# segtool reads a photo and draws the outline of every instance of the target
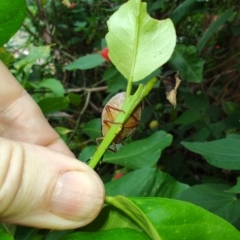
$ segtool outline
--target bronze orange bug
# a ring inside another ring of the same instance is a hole
[[[103,137],[97,139],[97,141],[101,139],[106,135],[110,128],[112,124],[120,124],[114,121],[118,113],[120,112],[125,99],[126,93],[127,92],[121,92],[112,97],[107,103],[104,108],[102,112],[101,120],[102,128],[102,135]],[[113,147],[112,151],[116,152],[116,144],[119,143],[123,144],[123,140],[131,134],[136,128],[139,125],[141,116],[141,107],[140,105],[136,107],[136,108],[125,123],[122,129],[114,139],[113,142]]]

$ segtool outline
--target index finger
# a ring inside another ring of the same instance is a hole
[[[10,72],[0,60],[0,136],[4,137],[9,139],[37,145],[45,146],[57,151],[68,155],[73,157],[73,154],[55,131],[50,125],[42,113],[39,107],[36,103],[17,81]]]

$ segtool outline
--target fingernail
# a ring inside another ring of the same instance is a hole
[[[58,180],[52,199],[51,204],[51,211],[55,214],[66,219],[77,221],[84,221],[88,218],[92,219],[92,217],[97,215],[101,208],[103,203],[104,192],[103,187],[101,183],[95,175],[86,174],[85,172],[75,171],[69,171],[62,174]]]

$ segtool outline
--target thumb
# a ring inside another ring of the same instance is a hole
[[[95,219],[102,207],[104,199],[104,187],[98,175],[90,168],[85,164],[75,159],[41,146],[27,144],[4,139],[0,137],[0,221],[40,228],[59,229],[58,230],[75,228],[83,226]]]

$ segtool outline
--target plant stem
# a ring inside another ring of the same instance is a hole
[[[119,112],[115,120],[116,124],[112,124],[110,129],[99,146],[89,163],[90,168],[95,168],[98,163],[106,150],[107,150],[109,146],[121,130],[123,127],[123,125],[127,120],[136,107],[138,106],[145,96],[147,96],[149,92],[150,92],[157,80],[157,78],[152,78],[146,85],[140,84],[137,90],[134,95],[130,95],[128,98],[126,95],[126,98],[124,102],[121,110],[124,110]]]

